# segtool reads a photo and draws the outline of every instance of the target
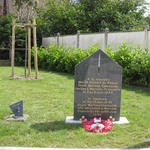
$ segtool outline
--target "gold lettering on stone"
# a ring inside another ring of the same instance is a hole
[[[107,94],[109,95],[114,93],[115,92],[121,91],[121,89],[120,89],[117,81],[115,82],[116,81],[112,81],[109,79],[103,79],[95,78],[97,79],[92,78],[88,78],[88,80],[82,81],[78,81],[78,87],[75,88],[75,90],[80,91],[85,94]]]

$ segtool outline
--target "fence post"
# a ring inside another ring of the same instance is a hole
[[[104,42],[104,48],[107,48],[108,40],[108,38],[109,28],[105,28],[105,35],[104,39],[105,37]]]
[[[57,33],[57,48],[59,46],[60,42],[60,33]]]
[[[78,29],[77,34],[77,48],[79,48],[80,44],[80,31]]]
[[[145,30],[145,48],[148,47],[148,35],[149,25],[146,25],[144,32]]]

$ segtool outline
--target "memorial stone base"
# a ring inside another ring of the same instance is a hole
[[[82,123],[81,120],[75,120],[74,121],[73,116],[67,116],[65,122],[65,123],[76,124],[81,124]],[[120,117],[120,120],[118,121],[114,121],[113,124],[129,124],[129,122],[126,117]]]

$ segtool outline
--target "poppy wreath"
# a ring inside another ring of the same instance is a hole
[[[94,119],[90,119],[89,122],[83,115],[81,119],[82,123],[82,127],[87,131],[96,133],[100,132],[102,133],[106,133],[110,131],[110,129],[111,131],[113,127],[113,123],[112,123],[114,120],[111,115],[108,120],[104,120],[102,119],[101,121],[101,118],[97,118],[95,117]]]

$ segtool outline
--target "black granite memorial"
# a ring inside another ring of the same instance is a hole
[[[23,101],[19,101],[21,102],[18,102],[14,104],[10,105],[10,109],[11,109],[15,116],[16,117],[22,117],[23,115]]]
[[[88,119],[95,117],[100,117],[103,119],[108,119],[111,115],[117,121],[119,120],[120,116],[121,91],[122,83],[122,67],[111,59],[108,55],[107,55],[101,50],[99,50],[90,56],[75,67],[75,83],[74,104],[74,120],[78,120],[83,116],[84,116]]]

